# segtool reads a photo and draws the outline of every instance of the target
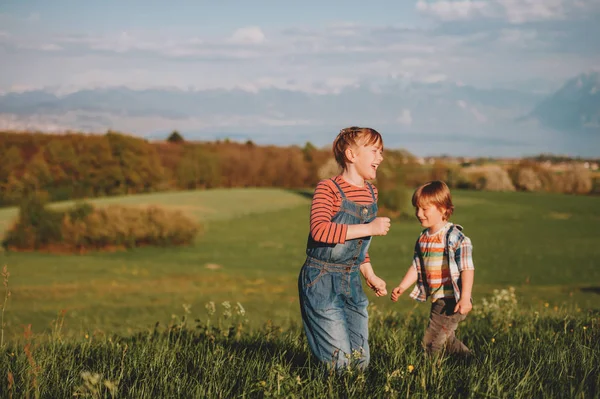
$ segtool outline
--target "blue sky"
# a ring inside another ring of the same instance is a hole
[[[407,90],[415,85],[443,85],[491,90],[517,90],[530,96],[551,94],[576,75],[600,69],[600,51],[596,40],[600,35],[600,0],[474,0],[346,1],[214,1],[45,1],[3,0],[0,6],[0,93],[19,92],[42,89],[63,96],[82,90],[123,87],[139,90],[151,88],[192,91],[223,89],[240,90],[260,96],[273,89],[302,93],[313,96],[337,96],[340,106],[352,100],[342,98],[345,91],[367,86],[375,95],[391,85]],[[503,116],[507,123],[534,106],[534,102],[507,108],[491,108],[458,97],[453,103],[456,111],[469,115],[453,125],[456,133],[495,136]],[[225,126],[232,131],[251,130],[300,125],[324,132],[324,126],[347,125],[344,120],[326,120],[315,115],[288,117],[279,111],[276,123],[264,122],[264,114],[237,124],[240,115],[227,115],[231,124],[182,124],[182,128],[197,131],[216,131]],[[398,106],[395,125],[387,122],[381,125],[399,132],[443,134],[447,105],[425,118],[417,112],[418,104],[404,103]],[[28,126],[49,124],[45,115],[18,116],[2,114],[0,109],[0,127]],[[121,120],[111,115],[112,126],[119,123],[137,134],[148,134],[151,125],[166,129],[169,122]],[[64,115],[52,119],[54,125],[79,128],[72,116]],[[375,113],[359,115],[358,122],[378,123]],[[418,101],[436,103],[434,97]],[[248,110],[238,109],[238,114],[246,114]],[[288,141],[293,142],[293,128]]]

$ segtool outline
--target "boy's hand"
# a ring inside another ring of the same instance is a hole
[[[390,228],[391,223],[390,218],[386,217],[377,217],[371,222],[369,224],[372,236],[382,236],[387,234]]]
[[[472,308],[472,304],[469,298],[464,298],[462,297],[456,305],[454,310],[455,314],[457,312],[463,315],[464,315],[468,314],[471,310]]]
[[[395,302],[396,302],[405,290],[399,286],[398,286],[394,288],[391,295],[391,300]]]
[[[374,274],[371,274],[366,280],[367,285],[375,292],[376,296],[380,297],[383,296],[387,295],[386,285],[385,281],[378,277]]]

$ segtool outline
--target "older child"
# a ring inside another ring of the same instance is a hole
[[[367,298],[363,290],[360,274],[364,277],[368,286],[379,296],[387,295],[385,282],[374,274],[368,253],[371,236],[386,235],[390,227],[390,218],[377,217],[377,189],[366,180],[375,179],[377,170],[383,159],[383,142],[379,132],[369,128],[351,127],[341,130],[333,144],[333,153],[342,170],[341,174],[333,178],[320,181],[314,192],[310,216],[310,230],[306,251],[307,257],[299,275],[298,284],[301,311],[305,331],[311,351],[322,362],[339,369],[355,361],[358,368],[366,368],[369,361]]]
[[[391,299],[395,302],[404,291],[416,282],[417,284],[410,295],[414,299],[425,302],[428,297],[432,298],[429,322],[423,341],[424,350],[428,355],[442,351],[464,355],[469,355],[471,351],[454,335],[459,322],[463,321],[472,308],[471,295],[474,276],[474,267],[472,257],[472,245],[470,239],[462,233],[462,227],[448,221],[454,209],[449,188],[443,181],[432,181],[421,186],[414,193],[412,203],[416,210],[416,216],[424,229],[416,241],[413,261],[402,281],[392,292]]]

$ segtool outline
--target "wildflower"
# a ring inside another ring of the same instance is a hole
[[[231,305],[229,301],[225,301],[220,304],[224,307],[223,316],[226,318],[228,318],[232,316],[231,307]]]
[[[543,305],[547,308],[549,307],[549,303],[547,302]]]
[[[583,330],[587,330],[587,326],[583,326]]]
[[[414,369],[414,366],[412,365],[408,365],[408,366],[407,368],[409,373],[412,373]]]
[[[184,304],[182,305],[185,313],[190,314],[191,312],[191,306],[193,305],[189,304]]]
[[[212,300],[205,305],[206,310],[207,309],[209,316],[212,316],[216,311],[216,307],[214,302]]]
[[[89,339],[89,336],[86,332],[85,337],[85,339]]]
[[[491,338],[491,342],[494,343],[495,342],[495,338]]]
[[[241,303],[239,302],[237,302],[236,305],[236,313],[240,316],[244,316],[245,314],[245,310]]]

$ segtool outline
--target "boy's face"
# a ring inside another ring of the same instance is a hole
[[[364,138],[362,138],[353,149],[355,156],[353,162],[359,174],[366,180],[372,180],[376,178],[376,173],[379,166],[383,159],[383,149],[381,145],[377,144],[366,144]]]
[[[443,208],[439,208],[435,205],[431,203],[425,203],[427,204],[422,204],[416,208],[416,216],[420,222],[422,227],[427,228],[431,231],[435,232],[445,225],[446,221],[445,216],[446,210]]]

